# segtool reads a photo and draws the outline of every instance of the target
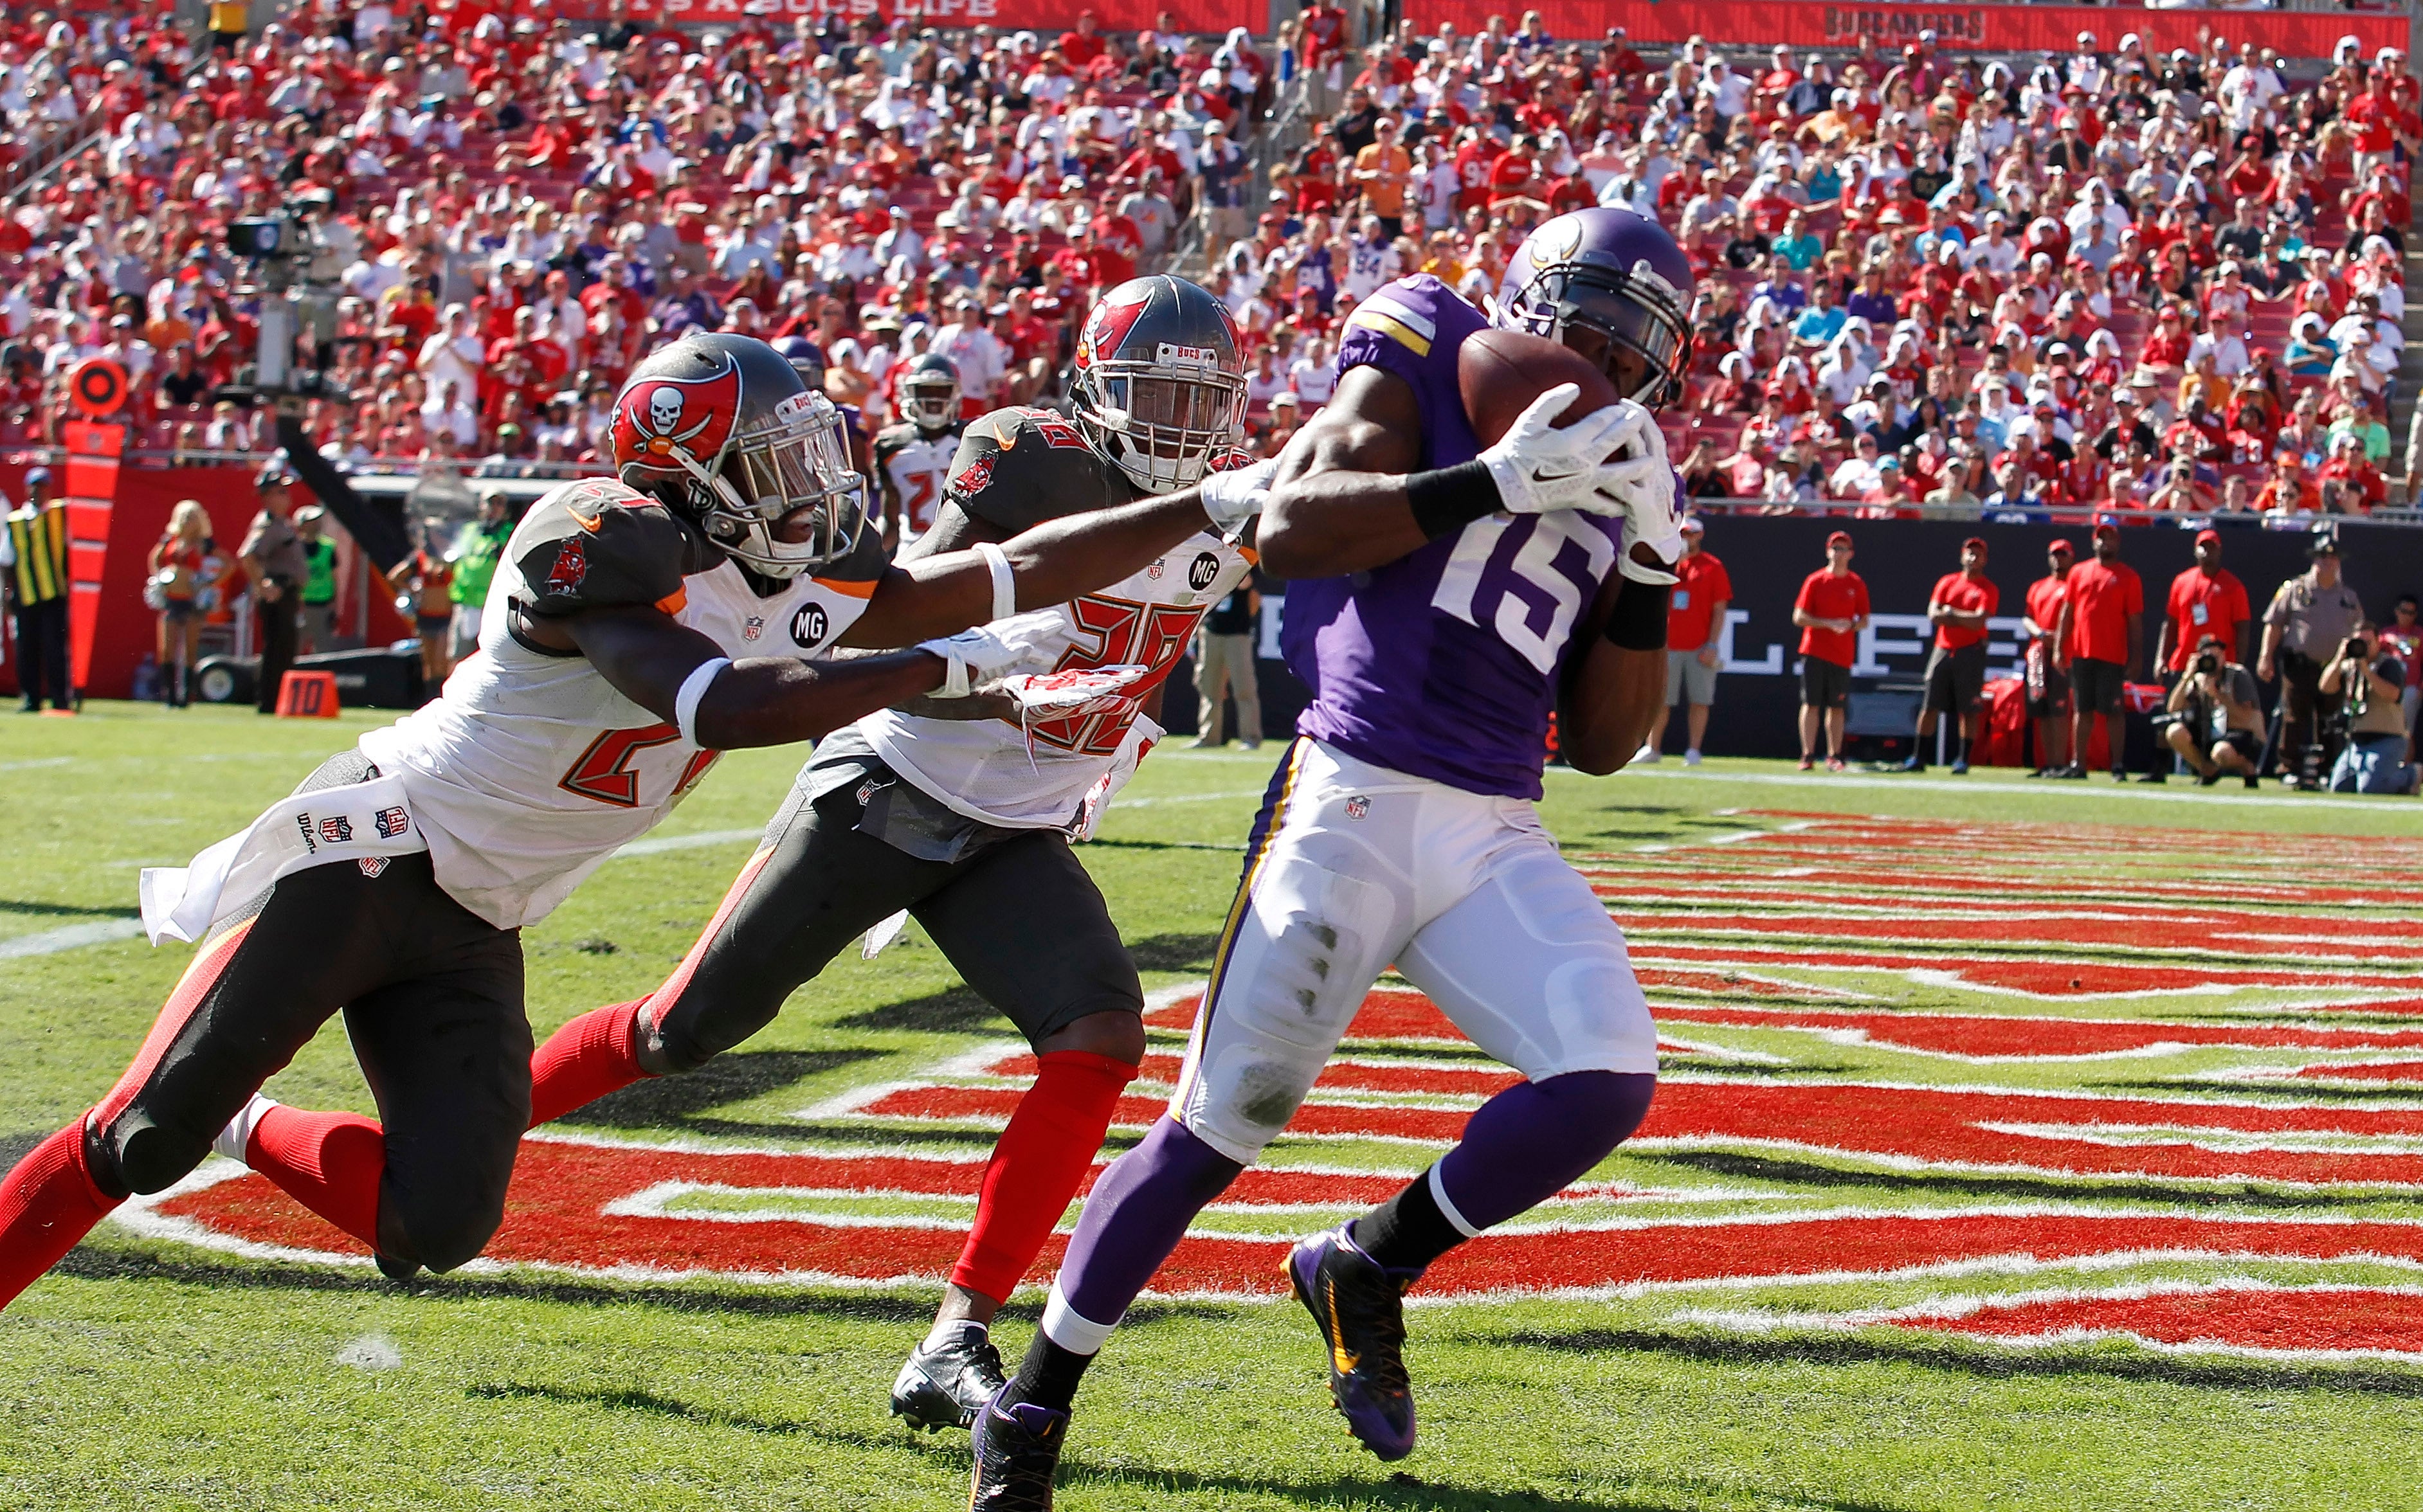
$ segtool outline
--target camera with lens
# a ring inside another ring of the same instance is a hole
[[[2208,647],[2197,653],[2193,663],[2193,669],[2197,676],[2217,677],[2223,670],[2225,663],[2219,649]]]
[[[282,213],[261,216],[239,218],[229,222],[227,233],[228,249],[234,256],[249,260],[268,260],[308,256],[308,250],[295,234],[293,223]]]
[[[2366,637],[2359,633],[2350,636],[2342,644],[2337,653],[2338,659],[2355,661],[2361,663],[2366,661],[2370,657],[2371,648]]]

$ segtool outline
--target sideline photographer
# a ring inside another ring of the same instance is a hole
[[[2405,669],[2403,658],[2395,651],[2380,651],[2370,634],[2359,629],[2342,643],[2335,658],[2320,671],[2318,686],[2324,696],[2344,699],[2348,735],[2329,776],[2330,792],[2402,795],[2415,794],[2423,769],[2405,760],[2406,741],[2401,703]]]
[[[2248,789],[2256,788],[2264,723],[2258,685],[2247,668],[2229,659],[2218,636],[2207,635],[2199,639],[2190,661],[2173,685],[2161,723],[2163,742],[2197,771],[2200,786],[2211,786],[2226,775],[2239,775]]]
[[[2335,752],[2325,743],[2338,710],[2338,697],[2319,687],[2325,656],[2331,656],[2365,621],[2365,612],[2354,592],[2340,578],[2339,547],[2335,531],[2325,526],[2309,537],[2310,570],[2281,584],[2266,610],[2257,674],[2261,681],[2280,680],[2280,716],[2273,748],[2284,783],[2292,788],[2316,789]]]

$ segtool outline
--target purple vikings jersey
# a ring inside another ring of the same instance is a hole
[[[1289,583],[1282,626],[1284,658],[1312,692],[1297,731],[1363,761],[1479,794],[1539,798],[1550,716],[1576,631],[1617,559],[1623,522],[1615,517],[1559,511],[1536,515],[1492,514],[1372,572]],[[1433,276],[1419,275],[1386,285],[1357,307],[1343,327],[1337,369],[1373,365],[1413,386],[1423,426],[1418,469],[1435,469],[1471,461],[1481,449],[1464,411],[1457,378],[1457,354],[1463,340],[1488,326],[1484,317]]]

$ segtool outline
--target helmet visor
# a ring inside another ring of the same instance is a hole
[[[741,496],[734,512],[754,552],[735,552],[761,570],[788,575],[821,565],[849,550],[863,514],[863,482],[851,465],[841,416],[822,395],[803,394],[784,402],[772,424],[736,438],[726,471],[736,476]]]
[[[1192,485],[1204,476],[1212,449],[1231,441],[1243,399],[1243,379],[1225,373],[1215,378],[1174,377],[1151,367],[1102,365],[1088,383],[1081,382],[1076,415],[1081,423],[1100,431],[1106,453],[1141,489],[1159,494]]]
[[[1595,359],[1626,396],[1653,404],[1668,399],[1688,359],[1688,333],[1680,312],[1663,307],[1664,302],[1646,299],[1640,290],[1626,287],[1616,278],[1585,269],[1548,275],[1539,284],[1542,302],[1554,309],[1552,337]],[[1636,375],[1623,370],[1634,365],[1618,359],[1627,352],[1646,365],[1647,372]],[[1600,339],[1587,344],[1571,339],[1574,332],[1591,333]]]
[[[958,397],[956,385],[933,380],[904,384],[902,391],[902,404],[906,417],[913,423],[928,428],[944,427],[958,417]]]

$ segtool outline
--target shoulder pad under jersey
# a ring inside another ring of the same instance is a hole
[[[516,528],[506,548],[524,585],[518,597],[528,612],[541,616],[560,616],[597,607],[678,603],[685,576],[713,569],[726,559],[692,527],[654,497],[612,480],[590,479],[567,484],[546,495]]]
[[[1015,407],[993,412],[967,425],[952,466],[945,496],[969,515],[1012,535],[1046,520],[1124,503],[1136,496],[1124,476],[1098,456],[1070,419],[1047,410]]]
[[[1345,323],[1340,339],[1340,370],[1351,365],[1344,358],[1349,345],[1368,346],[1374,340],[1384,340],[1418,358],[1428,358],[1444,332],[1457,341],[1484,323],[1477,311],[1433,275],[1420,274],[1387,284],[1358,305]]]
[[[906,422],[900,422],[884,428],[877,433],[873,439],[874,453],[879,459],[887,457],[914,440],[917,433],[913,426]]]

